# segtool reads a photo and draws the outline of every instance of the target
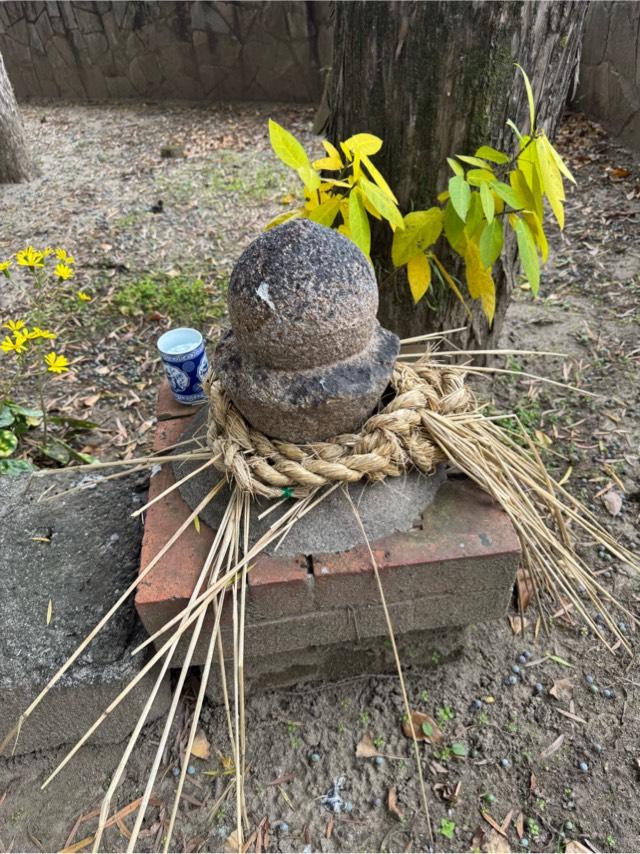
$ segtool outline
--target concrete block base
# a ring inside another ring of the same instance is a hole
[[[286,684],[301,678],[336,678],[374,666],[388,632],[368,549],[363,544],[341,551],[325,553],[315,547],[310,553],[259,555],[248,576],[248,587],[245,649],[247,677],[259,686]],[[391,534],[372,543],[396,637],[421,638],[428,649],[452,629],[499,618],[507,611],[520,555],[519,541],[508,518],[486,494],[463,477],[445,482],[411,530]],[[214,532],[201,521],[199,533],[192,525],[141,582],[136,599],[137,610],[148,633],[154,633],[185,607],[211,544]],[[148,510],[140,566],[145,568],[189,514],[189,507],[177,489]],[[180,416],[160,421],[156,436],[156,451],[178,442],[190,419]],[[158,495],[175,481],[175,474],[167,465],[151,480],[150,497]],[[221,622],[224,648],[231,650],[232,604],[225,600]],[[209,614],[192,663],[203,664],[213,617]],[[173,661],[181,663],[189,638],[184,638]]]

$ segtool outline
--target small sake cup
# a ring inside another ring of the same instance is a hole
[[[166,332],[157,340],[157,347],[163,363],[173,396],[180,403],[190,405],[202,403],[207,399],[202,384],[208,372],[209,366],[201,332],[191,328],[176,328]]]

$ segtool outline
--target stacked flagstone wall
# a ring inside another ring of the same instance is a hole
[[[17,98],[44,97],[91,99],[120,98],[317,101],[322,93],[323,69],[330,64],[331,48],[330,4],[325,2],[137,2],[16,2],[9,0],[0,4],[0,48]]]

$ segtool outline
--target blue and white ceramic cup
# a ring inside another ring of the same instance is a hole
[[[203,386],[203,382],[208,372],[209,366],[201,333],[194,329],[188,328],[177,328],[164,333],[158,340],[157,344],[174,398],[182,404],[197,404],[203,402],[206,398]]]

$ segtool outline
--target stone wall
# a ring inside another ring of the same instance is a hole
[[[617,0],[613,2],[591,2],[587,17],[580,72],[580,84],[574,104],[602,124],[625,144],[640,150],[640,3]]]
[[[139,2],[16,2],[12,0],[0,3],[0,48],[18,100],[45,96],[79,99],[121,98],[318,101],[323,87],[323,68],[330,64],[331,50],[330,3],[324,2]]]

